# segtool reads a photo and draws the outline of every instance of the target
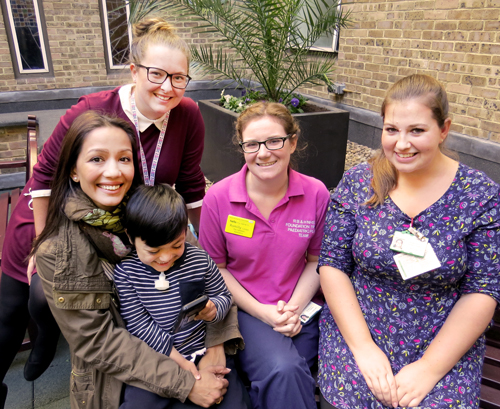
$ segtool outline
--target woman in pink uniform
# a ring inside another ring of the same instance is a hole
[[[39,377],[49,365],[54,355],[59,332],[58,328],[51,315],[36,274],[32,278],[31,289],[28,283],[26,258],[30,251],[33,238],[43,230],[45,224],[51,181],[57,165],[62,140],[73,121],[80,114],[88,110],[94,110],[121,118],[131,123],[139,134],[139,160],[143,173],[143,181],[147,184],[167,183],[174,186],[187,203],[190,221],[198,228],[202,200],[204,196],[205,181],[200,166],[204,143],[204,124],[196,103],[188,98],[183,98],[189,79],[189,68],[190,54],[187,44],[174,33],[172,27],[161,19],[147,19],[134,26],[134,38],[130,54],[133,83],[118,88],[81,97],[77,104],[67,111],[44,146],[33,176],[27,184],[9,223],[3,250],[2,267],[2,278],[0,285],[0,381],[4,377],[22,341],[30,314],[36,320],[39,327],[39,335],[25,368],[25,379],[33,380]],[[0,390],[0,409],[4,406],[8,387],[3,383]]]
[[[287,109],[282,104],[259,102],[246,109],[239,117],[236,124],[237,140],[244,154],[246,163],[241,171],[219,182],[209,189],[203,205],[200,229],[200,243],[217,264],[239,309],[238,318],[241,333],[245,341],[245,349],[238,354],[240,366],[251,383],[250,395],[254,408],[316,409],[314,396],[315,384],[309,368],[316,362],[318,347],[318,321],[317,316],[302,326],[299,318],[304,308],[319,290],[319,278],[316,270],[321,244],[323,225],[329,194],[322,182],[290,169],[291,156],[296,151],[299,127]]]

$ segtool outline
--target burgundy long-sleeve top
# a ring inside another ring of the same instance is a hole
[[[27,283],[26,270],[26,258],[29,253],[35,233],[34,229],[33,212],[28,205],[31,197],[24,194],[34,190],[49,189],[56,169],[63,138],[75,118],[86,110],[93,110],[122,118],[134,126],[122,108],[118,92],[119,88],[108,91],[104,91],[84,96],[61,117],[60,121],[44,145],[34,169],[33,177],[29,180],[9,221],[2,253],[2,272],[20,281]],[[170,116],[156,172],[155,184],[167,183],[174,186],[188,204],[198,202],[204,198],[205,180],[200,165],[204,144],[204,123],[196,102],[185,96],[176,108],[171,110]],[[150,170],[160,130],[153,124],[140,135],[148,167]],[[137,151],[139,163],[141,159]]]

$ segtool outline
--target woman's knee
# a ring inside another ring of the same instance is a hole
[[[28,305],[30,314],[37,322],[42,321],[46,321],[51,324],[53,320],[51,311],[46,299],[43,289],[42,285],[41,280],[37,274],[32,276],[32,281],[30,287],[30,293]]]
[[[0,284],[0,322],[6,325],[21,323],[26,321],[29,317],[28,309],[29,287],[26,283],[22,283],[7,275],[3,274]]]
[[[298,355],[293,356],[279,355],[273,359],[272,364],[274,376],[280,377],[284,379],[289,378],[294,376],[298,376],[302,377],[304,376],[311,377],[310,371],[305,359]]]

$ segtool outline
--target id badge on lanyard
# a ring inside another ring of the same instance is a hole
[[[407,231],[399,231],[395,232],[390,249],[400,253],[394,256],[394,259],[402,277],[405,280],[415,277],[437,268],[441,267],[441,264],[428,240],[424,235],[410,225]]]

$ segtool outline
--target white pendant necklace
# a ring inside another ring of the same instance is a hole
[[[167,280],[165,275],[164,272],[161,272],[158,280],[155,280],[155,288],[160,291],[163,291],[168,290],[169,286],[169,281]]]

